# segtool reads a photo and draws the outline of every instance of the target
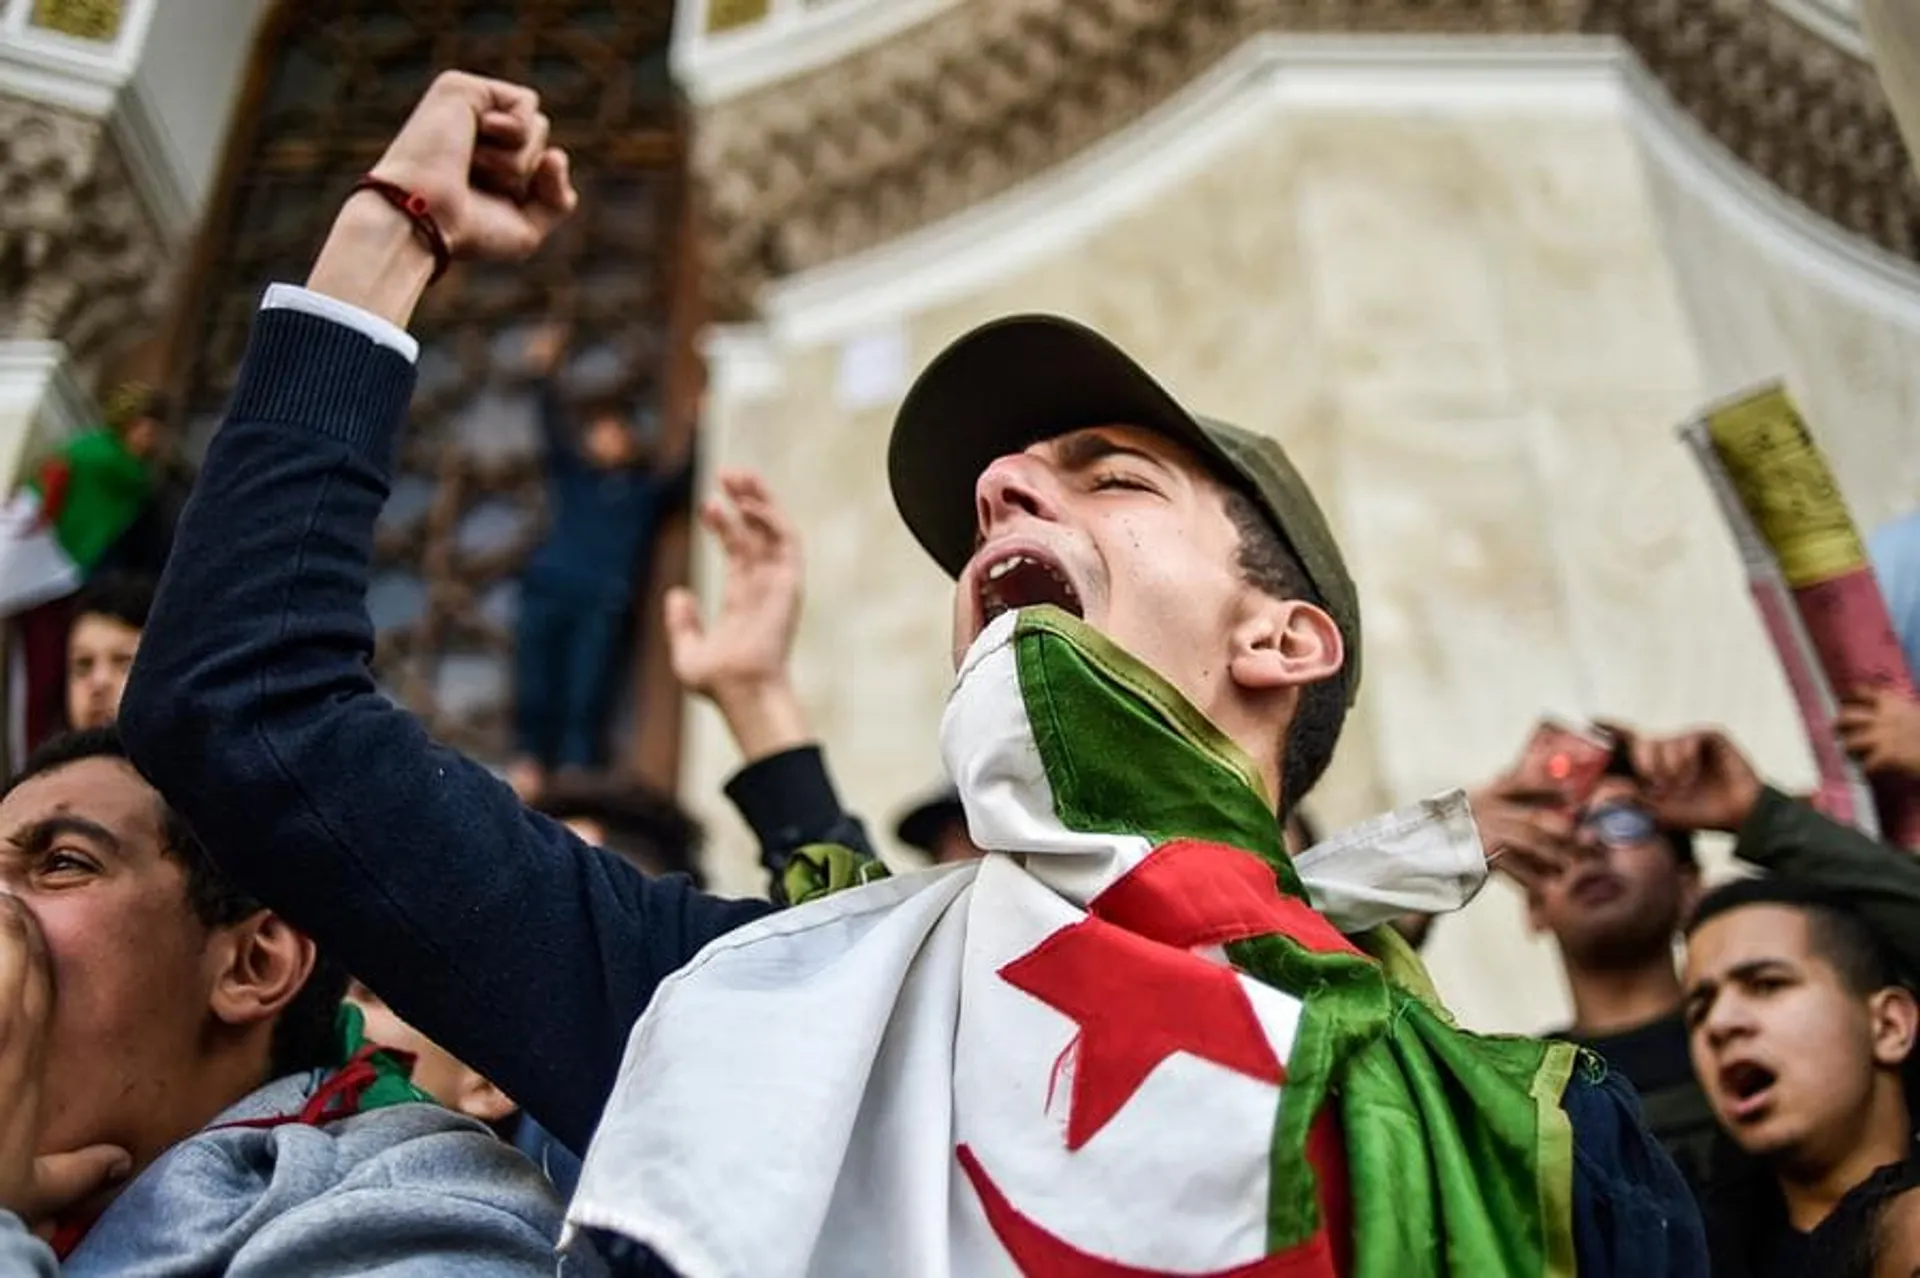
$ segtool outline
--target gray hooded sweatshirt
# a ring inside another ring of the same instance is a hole
[[[297,1115],[326,1074],[317,1072],[280,1078],[242,1099],[204,1129],[170,1149],[132,1181],[62,1263],[11,1214],[0,1209],[0,1274],[8,1278],[302,1278],[353,1274],[400,1278],[446,1275],[516,1278],[553,1274],[562,1209],[549,1184],[527,1159],[476,1122],[433,1104],[407,1102],[310,1125],[295,1119],[264,1127],[231,1125]]]

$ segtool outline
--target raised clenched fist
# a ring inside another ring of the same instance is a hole
[[[422,197],[455,256],[514,261],[532,254],[577,204],[565,151],[549,146],[550,121],[540,110],[538,94],[529,88],[459,72],[447,72],[438,76],[371,172]]]
[[[421,201],[454,258],[515,261],[531,255],[577,205],[566,153],[549,145],[549,124],[532,89],[458,72],[438,76],[369,174]],[[347,201],[316,258],[306,287],[403,328],[410,320],[437,265],[416,224],[382,194],[363,190]]]

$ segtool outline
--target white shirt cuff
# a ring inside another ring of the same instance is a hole
[[[411,363],[417,362],[419,351],[418,340],[389,321],[344,301],[297,286],[275,283],[268,288],[260,309],[289,309],[303,312],[355,329],[374,342],[398,353]]]

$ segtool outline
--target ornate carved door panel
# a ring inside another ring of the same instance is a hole
[[[178,311],[170,374],[202,440],[225,403],[260,293],[272,281],[298,281],[353,179],[368,168],[434,73],[451,66],[533,84],[554,124],[553,140],[571,151],[583,199],[581,212],[533,262],[514,267],[457,266],[431,292],[413,329],[422,341],[418,388],[394,492],[381,521],[371,605],[380,634],[375,670],[387,693],[420,714],[437,737],[487,760],[502,760],[509,746],[510,648],[519,571],[543,520],[540,457],[522,345],[533,326],[559,307],[576,327],[565,384],[581,396],[621,393],[642,423],[667,434],[669,451],[691,426],[694,389],[667,384],[698,371],[680,353],[690,347],[694,289],[684,286],[684,130],[667,76],[669,0],[287,0],[264,25],[253,74],[229,145],[220,197]],[[671,714],[678,702],[662,695],[655,703]],[[663,535],[662,549],[685,540]]]

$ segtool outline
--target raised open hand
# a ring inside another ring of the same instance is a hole
[[[711,622],[703,623],[696,598],[684,588],[671,591],[666,601],[666,623],[674,674],[687,689],[718,699],[734,688],[785,681],[801,604],[803,568],[799,541],[785,514],[760,477],[748,471],[722,471],[718,478],[721,496],[704,502],[700,510],[700,521],[721,543],[726,565],[719,607]]]
[[[1920,702],[1901,692],[1878,688],[1846,703],[1838,715],[1834,726],[1842,744],[1867,772],[1877,774],[1896,773],[1920,777]]]
[[[758,476],[746,471],[722,471],[718,477],[722,496],[702,504],[700,521],[721,543],[726,563],[719,608],[711,620],[703,622],[698,601],[684,587],[668,593],[665,620],[672,669],[684,688],[708,698],[719,709],[744,758],[751,762],[808,742],[812,736],[790,680],[789,663],[801,605],[803,569],[799,540],[778,503]]]
[[[1689,830],[1737,831],[1760,798],[1762,783],[1751,764],[1729,737],[1716,729],[1696,729],[1665,737],[1644,737],[1626,726],[1610,722],[1600,725],[1613,734],[1627,751],[1645,803],[1661,826]]]

